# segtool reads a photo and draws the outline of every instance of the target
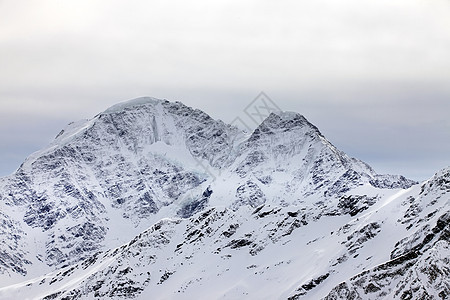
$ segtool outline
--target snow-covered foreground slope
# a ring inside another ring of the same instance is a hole
[[[237,299],[245,297],[252,299],[357,299],[447,297],[449,293],[448,229],[450,190],[450,169],[445,169],[420,186],[400,176],[378,175],[366,164],[339,151],[304,117],[295,113],[273,113],[250,135],[181,104],[150,98],[141,98],[114,106],[90,120],[71,124],[61,132],[50,146],[30,156],[14,175],[0,179],[0,234],[6,242],[0,245],[0,299],[63,299],[124,298],[137,297],[143,299]]]
[[[187,219],[163,219],[122,246],[105,252],[101,252],[82,262],[21,284],[0,289],[0,298],[13,299],[19,296],[26,299],[77,299],[138,297],[144,299],[237,299],[246,297],[253,299],[369,299],[389,298],[408,299],[445,298],[449,293],[449,201],[450,185],[446,187],[438,184],[442,178],[450,183],[450,168],[421,186],[415,186],[407,190],[394,190],[384,193],[369,186],[357,188],[358,196],[366,195],[380,199],[369,207],[353,215],[343,203],[354,194],[343,196],[332,211],[325,213],[311,207],[290,206],[286,207],[262,205],[253,210],[246,206],[236,211],[223,207],[209,208]]]

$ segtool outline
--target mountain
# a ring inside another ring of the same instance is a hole
[[[290,112],[271,113],[250,135],[181,103],[151,98],[139,98],[112,107],[91,119],[69,124],[47,148],[30,155],[14,174],[0,179],[0,234],[5,242],[0,245],[0,299],[62,299],[123,298],[186,299],[198,298],[231,299],[246,297],[250,299],[377,299],[382,298],[415,299],[421,298],[444,299],[450,294],[448,254],[450,181],[450,169],[444,169],[422,184],[394,175],[380,175],[364,162],[350,157],[335,147],[302,115]]]

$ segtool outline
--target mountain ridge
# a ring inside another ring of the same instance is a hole
[[[221,249],[242,250],[252,257],[267,256],[274,247],[280,247],[280,240],[307,248],[315,238],[326,240],[325,235],[305,240],[287,242],[286,238],[306,227],[330,227],[332,241],[337,241],[339,229],[349,240],[336,248],[354,255],[365,249],[364,244],[390,228],[379,221],[366,223],[358,218],[365,220],[393,201],[400,201],[397,211],[407,210],[398,218],[403,220],[398,238],[413,226],[411,222],[425,211],[416,199],[422,199],[427,190],[434,197],[442,187],[444,193],[433,200],[439,208],[434,215],[422,222],[437,222],[437,211],[448,209],[447,170],[443,169],[441,179],[433,179],[420,185],[425,192],[420,192],[417,183],[401,176],[379,175],[367,164],[346,154],[335,147],[302,115],[291,112],[272,113],[248,136],[237,128],[213,119],[205,113],[176,102],[147,97],[120,103],[85,121],[69,124],[48,147],[31,155],[14,174],[0,179],[0,201],[2,208],[0,233],[12,242],[0,246],[0,276],[5,285],[0,288],[0,297],[8,294],[8,285],[58,270],[69,270],[77,266],[79,274],[94,256],[111,257],[112,249],[122,249],[133,236],[138,237],[167,217],[178,240],[173,251],[179,252],[182,244],[199,244],[197,252],[219,244]],[[148,285],[153,286],[154,280],[128,271],[120,275],[135,274],[141,284],[122,283],[123,289],[116,286],[89,288],[92,292],[104,290],[103,297],[109,294],[117,298],[144,295]],[[313,297],[310,291],[328,282],[337,283],[333,264],[322,266],[334,271],[311,275],[296,294],[286,288],[286,297]],[[199,217],[211,210],[218,212],[215,229],[211,227],[197,228]],[[343,218],[361,224],[355,232],[354,225],[334,229],[330,226]],[[55,298],[89,296],[75,288],[78,292],[61,289]],[[169,269],[153,289],[157,290],[173,275]],[[74,271],[68,271],[65,276],[55,275],[59,282],[66,282]],[[335,259],[338,266],[349,260],[349,254]],[[196,228],[185,233],[183,243],[179,234],[184,231],[183,226]],[[348,272],[355,274],[360,267],[351,265]],[[402,199],[413,190],[414,200]],[[405,242],[396,246],[393,240],[392,247],[407,247]],[[181,259],[178,267],[188,272]],[[204,236],[216,239],[205,243]],[[82,277],[100,276],[94,272]],[[193,247],[185,246],[194,256]],[[19,284],[19,291],[29,290]],[[146,242],[142,241],[148,249],[154,249]],[[260,226],[265,229],[260,232],[254,230]],[[447,251],[443,244],[438,251]],[[427,234],[426,228],[417,235]],[[239,239],[232,237],[241,231]],[[337,295],[345,290],[335,290]],[[50,296],[46,289],[43,296]],[[30,237],[40,237],[33,241]]]

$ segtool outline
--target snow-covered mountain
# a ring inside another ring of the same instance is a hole
[[[272,113],[251,135],[182,104],[151,98],[140,98],[111,107],[91,119],[69,124],[48,147],[30,156],[13,175],[0,179],[0,234],[5,242],[0,245],[0,299],[84,299],[102,298],[183,299],[321,299],[377,299],[382,298],[415,299],[423,298],[444,299],[450,295],[448,241],[450,211],[450,169],[445,169],[420,185],[401,176],[380,175],[362,161],[349,157],[330,143],[317,128],[299,114],[288,112]]]

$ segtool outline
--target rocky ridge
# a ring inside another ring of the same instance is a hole
[[[420,186],[401,176],[379,175],[365,163],[348,156],[328,142],[318,129],[299,114],[282,112],[272,114],[249,136],[235,128],[180,103],[148,98],[140,98],[111,108],[89,120],[71,124],[59,134],[51,145],[29,157],[14,175],[0,179],[0,233],[8,242],[0,246],[0,274],[5,287],[0,289],[0,298],[17,292],[59,299],[102,297],[123,298],[173,294],[175,298],[187,298],[206,292],[213,298],[230,298],[246,295],[257,297],[260,282],[286,283],[281,292],[272,296],[292,299],[326,297],[333,299],[356,295],[363,299],[374,299],[381,295],[428,295],[433,298],[448,294],[448,260],[444,260],[448,245],[449,170],[444,170]],[[414,275],[425,267],[425,261],[444,268],[441,273],[428,270],[435,283],[432,289]],[[390,244],[390,251],[371,251],[377,243]],[[316,265],[316,269],[297,276],[295,270],[307,268],[309,264]],[[299,257],[293,249],[303,249],[310,261]],[[204,286],[223,286],[226,290],[209,290]],[[242,287],[235,281],[243,279],[249,287]],[[210,264],[217,264],[217,272],[207,269]],[[27,280],[27,284],[14,286],[8,284]],[[394,268],[402,268],[402,273],[390,272]],[[269,293],[271,285],[259,292]],[[383,283],[374,278],[388,277]],[[244,268],[245,262],[254,261]],[[350,278],[341,284],[342,278]]]

